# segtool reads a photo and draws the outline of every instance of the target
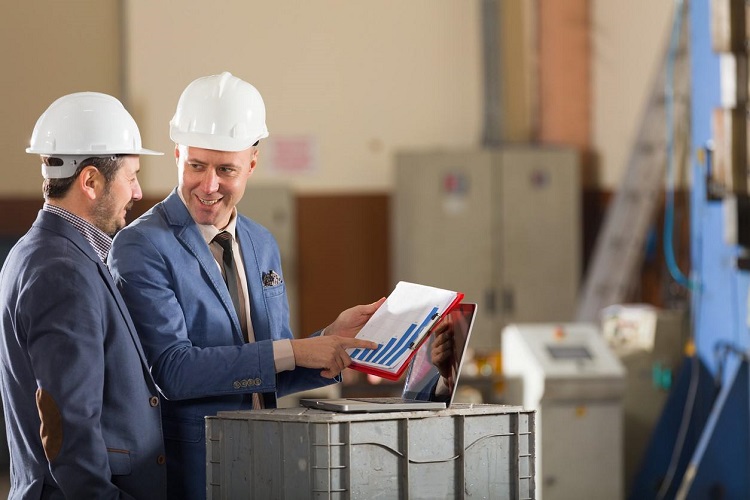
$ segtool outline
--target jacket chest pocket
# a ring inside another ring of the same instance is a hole
[[[289,309],[285,287],[284,283],[274,286],[267,286],[263,288],[263,295],[269,316],[270,329],[272,338],[276,338],[283,331],[286,324],[289,313]]]

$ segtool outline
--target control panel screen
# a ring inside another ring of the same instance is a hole
[[[547,345],[546,348],[552,358],[556,360],[589,360],[593,358],[586,346],[580,345]]]

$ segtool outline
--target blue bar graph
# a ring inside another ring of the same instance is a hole
[[[385,350],[389,349],[391,345],[395,342],[395,338],[391,338],[386,344],[382,345],[382,343],[376,350],[371,350],[368,356],[362,358],[363,360],[368,361],[377,362],[378,359],[382,354]]]
[[[437,307],[434,307],[421,324],[410,336],[408,332],[403,336],[401,342],[399,342],[399,346],[395,348],[393,353],[384,359],[382,364],[386,366],[390,366],[398,359],[411,347],[412,343],[418,339],[422,332],[426,327],[435,317],[438,311]]]
[[[416,324],[411,324],[405,333],[397,343],[395,337],[390,339],[386,346],[382,351],[377,357],[373,359],[373,363],[385,364],[380,362],[385,358],[389,356],[394,351],[400,348],[406,338],[417,328]]]
[[[433,308],[418,327],[415,323],[411,324],[403,334],[396,337],[392,337],[387,343],[381,345],[376,349],[357,349],[351,353],[351,359],[376,364],[389,367],[406,352],[419,337],[428,324],[434,319],[438,311],[438,307]]]

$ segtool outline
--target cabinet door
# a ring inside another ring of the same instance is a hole
[[[402,153],[397,156],[392,222],[393,234],[393,282],[408,281],[464,292],[466,301],[479,303],[479,308],[472,336],[472,346],[478,349],[500,349],[500,331],[494,326],[490,223],[491,216],[490,153],[485,151],[436,151],[423,153]]]
[[[495,182],[496,195],[492,197],[498,202],[498,217],[493,232],[498,253],[494,260],[501,268],[500,287],[501,305],[505,322],[524,322],[571,321],[575,312],[580,271],[580,194],[577,154],[570,150],[546,148],[519,148],[505,148],[499,155],[500,168],[496,169],[499,175]]]

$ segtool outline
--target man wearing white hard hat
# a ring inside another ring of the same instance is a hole
[[[182,93],[170,126],[178,172],[178,187],[166,198],[116,236],[109,264],[134,319],[154,376],[164,398],[162,409],[168,468],[168,494],[171,499],[200,499],[206,496],[205,417],[219,411],[275,407],[277,397],[331,383],[351,361],[345,350],[350,347],[374,348],[377,344],[352,338],[385,299],[346,310],[323,331],[304,339],[294,339],[289,326],[289,310],[278,245],[268,230],[237,212],[236,206],[244,194],[246,184],[258,162],[258,141],[268,136],[263,99],[255,87],[227,72],[194,80]]]
[[[139,154],[162,154],[142,148],[137,124],[117,99],[106,94],[83,92],[64,96],[52,103],[36,123],[27,153],[41,155],[45,203],[32,227],[11,250],[0,273],[0,384],[11,462],[10,499],[33,498],[119,498],[166,499],[166,461],[162,436],[158,390],[151,376],[132,320],[105,263],[113,235],[125,225],[126,212],[142,195],[138,180]]]

